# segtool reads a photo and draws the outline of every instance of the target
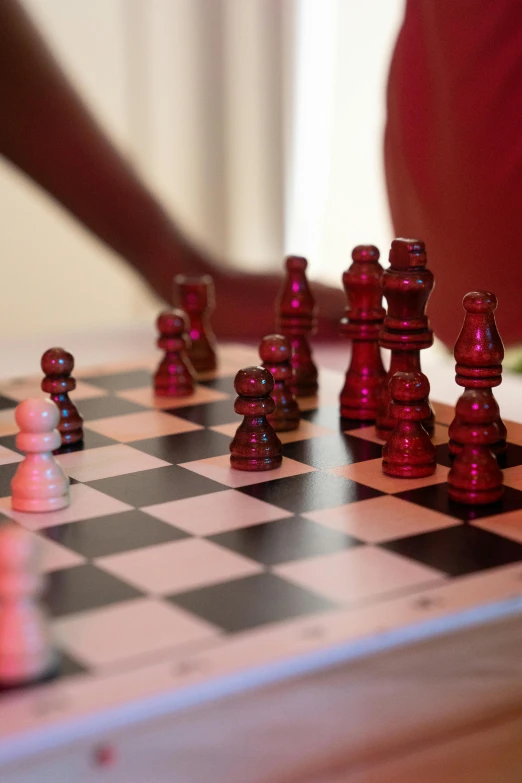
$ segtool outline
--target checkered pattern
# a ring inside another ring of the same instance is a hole
[[[447,587],[448,581],[522,563],[522,426],[509,427],[509,446],[505,461],[505,495],[499,503],[483,509],[460,506],[448,500],[446,479],[450,462],[446,443],[449,411],[443,405],[436,433],[438,472],[425,479],[403,481],[384,476],[381,467],[381,444],[373,428],[353,422],[339,422],[335,387],[330,376],[321,401],[305,399],[302,424],[297,431],[282,434],[284,459],[281,469],[259,473],[245,473],[229,468],[229,443],[239,422],[233,411],[233,360],[226,361],[222,372],[197,386],[194,396],[185,400],[154,400],[150,390],[150,368],[138,367],[82,377],[75,400],[85,420],[85,447],[66,450],[57,456],[72,482],[70,508],[38,515],[13,512],[10,505],[10,482],[22,457],[15,446],[13,411],[19,400],[38,391],[34,380],[5,385],[0,394],[0,513],[29,528],[41,541],[48,580],[46,600],[63,657],[62,676],[112,671],[135,661],[151,660],[166,650],[195,649],[232,634],[270,632],[300,618],[315,618],[364,605],[375,611],[396,596],[410,596],[418,613],[431,605],[424,591]],[[238,357],[236,366],[256,362],[254,358]]]

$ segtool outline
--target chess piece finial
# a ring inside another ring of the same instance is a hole
[[[187,354],[196,373],[205,373],[215,370],[217,366],[216,341],[210,322],[210,317],[215,307],[215,294],[213,278],[209,275],[194,277],[178,274],[175,278],[175,299],[183,311],[187,313],[190,324],[189,328],[190,342]]]
[[[60,412],[56,404],[49,399],[39,398],[31,398],[20,403],[15,411],[15,418],[20,430],[16,438],[16,446],[27,455],[19,465],[11,483],[12,493],[12,508],[17,511],[32,512],[41,512],[57,510],[68,506],[70,501],[69,494],[69,480],[54,457],[52,452],[61,446],[61,436],[56,428],[60,418]]]
[[[503,474],[490,447],[499,441],[499,430],[497,422],[499,414],[498,406],[489,389],[468,389],[459,397],[456,407],[455,439],[463,446],[456,456],[448,475],[448,495],[455,501],[469,505],[481,505],[496,502],[503,493]]]
[[[398,371],[390,380],[391,416],[397,422],[383,447],[383,470],[386,474],[403,478],[418,478],[432,475],[436,470],[435,449],[422,423],[429,414],[429,405],[427,401],[430,389],[428,379],[420,372],[403,373]]]
[[[190,340],[187,335],[188,325],[188,319],[182,310],[175,309],[160,313],[157,319],[157,327],[160,336],[157,341],[157,346],[164,351],[165,355],[158,367],[154,377],[154,389],[156,397],[185,397],[191,395],[194,390],[194,383],[193,370],[185,351]]]
[[[271,373],[274,379],[274,386],[271,396],[275,404],[275,409],[273,413],[267,415],[267,420],[276,432],[295,430],[299,426],[300,414],[298,404],[290,388],[290,383],[292,378],[291,355],[291,346],[289,338],[282,335],[273,334],[264,337],[259,347],[259,352],[263,367]]]
[[[298,397],[314,395],[318,390],[318,372],[313,360],[310,346],[308,340],[308,336],[314,333],[316,328],[316,306],[306,276],[307,260],[299,256],[288,256],[285,261],[286,277],[276,303],[276,327],[279,333],[289,337],[292,347],[292,357],[293,379],[291,385],[292,392]]]
[[[267,415],[272,414],[276,406],[271,396],[274,385],[274,380],[270,372],[262,367],[249,367],[239,371],[235,377],[234,386],[238,395],[234,405],[234,411],[245,418],[239,426],[230,445],[231,456],[230,461],[233,468],[246,471],[261,471],[279,468],[282,462],[282,447],[279,439],[267,419]]]
[[[420,351],[433,345],[433,335],[425,310],[434,285],[433,273],[426,268],[427,258],[424,241],[416,239],[399,238],[392,241],[389,257],[390,267],[384,270],[382,281],[383,292],[388,304],[388,309],[379,338],[380,346],[391,350],[390,367],[382,388],[382,393],[377,413],[376,430],[379,437],[386,439],[396,423],[388,413],[393,410],[390,406],[389,381],[396,372],[421,372]],[[434,414],[430,405],[428,416],[422,424],[430,435],[434,431]]]
[[[69,393],[76,388],[76,381],[71,375],[74,368],[74,357],[62,347],[54,347],[47,350],[41,357],[41,368],[45,375],[41,383],[42,390],[50,394],[51,400],[58,406],[60,413],[60,419],[58,425],[58,430],[61,436],[61,446],[69,446],[81,443],[84,437],[83,426],[83,420],[75,405],[69,398]]]
[[[504,347],[497,328],[494,313],[497,307],[497,299],[493,293],[483,291],[467,293],[462,301],[466,313],[461,331],[454,348],[456,383],[466,389],[486,389],[493,401],[492,389],[502,382],[502,363],[504,356]],[[497,424],[500,438],[491,447],[495,454],[502,455],[506,450],[506,428],[498,412]],[[462,449],[455,434],[459,425],[457,408],[454,419],[451,424],[449,432],[450,436],[449,449],[453,455]]]
[[[43,589],[43,581],[40,569],[38,539],[15,522],[0,523],[0,687],[14,687],[37,681],[51,674],[56,664],[56,659],[50,636],[48,623],[39,600]]]
[[[347,305],[344,316],[341,321],[341,333],[352,341],[352,352],[349,366],[346,373],[344,386],[340,396],[340,410],[342,418],[370,421],[375,420],[383,383],[386,374],[382,362],[378,340],[385,313],[382,303],[382,294],[381,281],[383,269],[379,262],[380,254],[378,248],[372,245],[361,245],[354,248],[352,255],[353,264],[344,273],[342,279],[347,298]]]

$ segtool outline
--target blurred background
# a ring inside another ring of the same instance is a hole
[[[392,235],[384,184],[382,141],[386,79],[391,52],[404,9],[401,0],[192,0],[23,0],[23,5],[40,28],[55,55],[103,127],[186,232],[214,254],[243,269],[260,270],[278,269],[286,252],[308,256],[311,278],[338,285],[354,244],[376,243],[385,257]],[[83,229],[51,199],[9,165],[0,160],[0,204],[2,216],[3,295],[0,323],[4,336],[57,329],[80,331],[88,328],[150,322],[157,314],[158,302],[129,267]]]

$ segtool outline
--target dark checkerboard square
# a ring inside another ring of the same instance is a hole
[[[437,464],[447,467],[451,468],[453,461],[449,451],[448,444],[444,443],[436,446],[435,452],[435,457]]]
[[[264,573],[203,588],[170,597],[171,602],[229,632],[238,632],[264,625],[336,608],[336,604],[312,592],[290,583],[270,573]]]
[[[172,465],[109,478],[86,482],[90,486],[112,497],[137,507],[141,507],[204,494],[226,490],[225,486],[181,467]]]
[[[498,455],[498,464],[503,469],[510,468],[522,465],[522,446],[517,444],[508,443],[506,453]]]
[[[335,430],[342,430],[346,431],[369,426],[372,422],[353,419],[341,418],[339,414],[339,407],[335,405],[324,406],[315,409],[304,411],[300,414],[302,418],[315,424],[324,427]]]
[[[101,388],[111,391],[121,391],[129,389],[138,388],[151,383],[151,372],[147,370],[136,370],[131,371],[101,375],[95,375],[88,377],[82,377],[82,381]]]
[[[158,437],[132,442],[132,447],[173,464],[188,462],[228,454],[229,450],[230,438],[225,435],[207,429],[203,429],[190,432]]]
[[[68,446],[63,446],[54,453],[57,454],[64,454],[93,448],[97,448],[105,446],[114,445],[120,442],[113,439],[90,430],[84,428],[84,436],[82,442]]]
[[[329,435],[321,436],[283,445],[283,455],[292,459],[319,469],[325,469],[347,465],[362,461],[380,458],[382,454],[382,446],[373,442],[345,434],[343,431]]]
[[[498,455],[498,463],[501,468],[504,469],[518,466],[522,464],[522,446],[508,442],[506,453]],[[436,447],[436,462],[447,467],[451,467],[453,463],[453,459],[450,454],[447,442]]]
[[[361,542],[354,538],[301,517],[295,517],[256,525],[215,535],[209,538],[216,543],[254,560],[269,566],[311,557],[330,554],[359,545]]]
[[[11,463],[9,464],[0,466],[0,497],[5,497],[11,495],[11,481],[15,474],[18,467],[19,463]]]
[[[470,525],[462,524],[381,544],[381,547],[444,572],[455,577],[509,564],[522,561],[522,544]]]
[[[81,401],[76,405],[85,422],[88,421],[140,412],[150,409],[143,406],[116,396],[110,395]]]
[[[58,617],[91,609],[98,608],[122,601],[130,600],[143,595],[139,590],[90,564],[85,564],[52,572],[46,577],[45,603],[50,615]]]
[[[235,395],[234,382],[234,375],[231,375],[198,382],[202,385],[215,390],[230,394],[231,395]]]
[[[186,533],[162,521],[137,510],[133,510],[116,514],[45,528],[43,535],[88,558],[98,557],[178,540],[188,537]]]
[[[88,672],[88,669],[68,654],[61,652],[59,654],[58,671],[58,675],[60,678]]]
[[[394,496],[433,510],[437,511],[464,521],[469,521],[507,512],[518,510],[522,511],[522,491],[517,490],[510,487],[504,487],[504,492],[502,498],[494,504],[470,506],[452,501],[448,494],[448,484],[446,482],[412,490],[408,490],[395,494]]]
[[[301,418],[302,418],[314,424],[335,430],[348,429],[348,427],[343,427],[340,419],[338,406],[332,406],[323,406],[320,408],[301,412]]]
[[[12,399],[0,395],[0,410],[3,410],[18,407],[16,406],[20,403]]]
[[[215,426],[232,422],[237,419],[238,427],[242,417],[237,416],[234,411],[234,403],[233,398],[230,399],[217,401],[206,404],[187,406],[170,409],[163,411],[165,412],[206,427]]]
[[[310,511],[334,507],[361,500],[381,496],[382,492],[342,477],[318,471],[242,487],[237,489],[241,492],[297,514]]]

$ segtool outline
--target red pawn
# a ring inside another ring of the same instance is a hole
[[[397,372],[390,381],[389,390],[392,401],[390,415],[398,422],[389,435],[386,443],[383,447],[383,472],[389,475],[404,478],[418,478],[432,475],[436,471],[435,448],[422,424],[428,415],[430,409],[427,401],[430,389],[428,379],[420,372],[405,373]]]
[[[217,366],[216,341],[210,322],[210,316],[215,307],[215,295],[214,284],[211,276],[191,277],[178,274],[175,278],[175,297],[181,308],[188,316],[190,323],[190,344],[187,354],[196,373],[203,373],[215,370]]]
[[[382,294],[381,281],[383,269],[379,262],[380,252],[374,245],[356,246],[352,253],[353,263],[343,275],[343,283],[348,302],[344,316],[341,322],[341,331],[352,343],[351,360],[346,374],[344,386],[340,396],[341,417],[369,421],[375,420],[383,383],[386,374],[382,362],[378,340],[385,313],[382,303]]]
[[[235,412],[245,417],[240,425],[230,445],[231,456],[230,461],[233,468],[245,471],[263,471],[278,468],[282,462],[282,445],[266,416],[274,412],[275,404],[270,396],[275,382],[270,372],[262,367],[249,367],[238,371],[234,381],[234,386],[238,395],[234,405]]]
[[[69,397],[69,393],[76,388],[76,380],[70,376],[74,368],[74,357],[61,347],[55,347],[46,351],[41,358],[41,368],[45,375],[41,383],[42,390],[48,393],[60,410],[60,420],[57,428],[60,432],[63,446],[67,446],[83,442],[83,420],[76,407]]]
[[[274,334],[264,337],[259,347],[259,352],[263,367],[271,373],[274,379],[274,386],[271,396],[275,404],[275,409],[273,413],[267,415],[267,420],[276,432],[294,430],[299,427],[300,415],[299,407],[290,387],[290,383],[292,379],[291,354],[291,345],[288,338],[281,335]]]
[[[193,371],[185,352],[189,340],[186,334],[188,327],[188,321],[183,310],[173,310],[160,313],[157,319],[157,326],[160,336],[157,341],[157,346],[166,353],[159,365],[154,377],[154,387],[155,395],[159,397],[185,397],[191,395],[194,390],[194,384]]]
[[[481,505],[496,502],[503,493],[503,474],[490,447],[499,440],[499,430],[497,422],[499,414],[498,406],[489,390],[471,389],[465,391],[458,401],[456,407],[456,415],[458,422],[455,431],[455,437],[462,446],[462,450],[457,454],[448,475],[448,494],[455,502],[471,505]]]
[[[420,351],[433,345],[433,334],[425,311],[428,300],[434,285],[433,274],[426,266],[427,260],[425,245],[422,240],[398,238],[393,240],[389,256],[390,267],[383,272],[382,285],[388,308],[379,339],[380,346],[391,350],[390,366],[384,383],[376,420],[376,432],[380,438],[385,439],[396,424],[390,413],[389,381],[396,372],[421,372]],[[434,429],[434,415],[430,405],[428,416],[422,424],[431,435]]]
[[[316,306],[306,278],[307,262],[305,258],[296,256],[288,256],[285,263],[287,272],[286,278],[276,304],[276,318],[277,328],[280,333],[290,338],[292,349],[292,356],[293,380],[291,384],[291,389],[296,396],[310,396],[316,393],[318,388],[318,372],[313,360],[310,346],[308,340],[308,336],[314,333],[316,328]]]
[[[491,405],[496,406],[492,390],[502,382],[502,363],[504,356],[504,347],[496,326],[494,313],[497,307],[497,300],[495,295],[489,292],[469,292],[462,301],[466,314],[462,328],[454,348],[456,383],[466,389],[484,389],[489,395]],[[497,417],[496,421],[499,432],[499,439],[490,448],[497,454],[503,454],[507,448],[506,440],[507,432],[505,425],[500,417],[497,405]],[[458,453],[463,448],[455,434],[460,427],[457,412],[449,428],[449,449],[452,454]]]

